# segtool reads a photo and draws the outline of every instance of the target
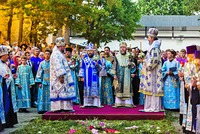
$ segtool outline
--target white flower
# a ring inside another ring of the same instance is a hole
[[[155,128],[158,129],[160,129],[160,127]]]
[[[92,129],[91,132],[92,130],[92,134],[98,134],[98,130],[96,129]]]
[[[39,131],[38,130],[38,134],[41,134],[43,132]]]
[[[157,130],[158,133],[162,131],[161,130]]]
[[[138,126],[132,126],[133,129],[138,128]]]
[[[132,129],[132,127],[125,127],[126,130],[128,130]]]
[[[126,130],[135,129],[139,127],[137,126],[133,126],[129,127],[125,127]]]

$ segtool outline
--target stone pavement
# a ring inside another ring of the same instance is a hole
[[[4,131],[0,132],[2,134],[8,134],[15,131],[16,130],[21,128],[25,125],[29,123],[28,122],[40,116],[37,112],[36,108],[30,108],[28,109],[29,113],[17,113],[18,119],[18,124],[17,124],[12,128],[5,128]]]
[[[175,127],[177,134],[185,134],[182,132],[182,128],[179,123],[179,112],[173,112],[172,115],[173,117],[177,119],[178,120],[176,120],[173,122],[172,123],[173,127],[174,125]]]

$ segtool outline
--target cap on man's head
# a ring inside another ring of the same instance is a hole
[[[90,50],[95,50],[94,45],[93,43],[90,43],[86,45],[86,49],[87,51]]]
[[[2,45],[0,47],[0,56],[2,56],[8,54],[8,50],[6,46]]]
[[[157,37],[158,33],[158,29],[154,28],[150,28],[148,32],[148,36],[155,37]]]
[[[56,46],[65,46],[65,39],[63,37],[60,37],[56,38],[56,42],[55,40]]]
[[[187,54],[194,54],[194,53],[197,49],[196,45],[190,45],[192,46],[187,46],[186,49]]]

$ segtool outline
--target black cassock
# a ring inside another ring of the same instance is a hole
[[[192,125],[195,129],[196,127],[196,122],[197,110],[197,106],[196,108],[197,104],[200,104],[200,100],[199,89],[198,91],[197,87],[192,87],[192,96],[191,100],[192,110]]]
[[[135,73],[134,71],[135,76],[136,77],[132,78],[132,82],[133,94],[133,101],[134,105],[135,105],[139,104],[139,100],[140,94],[138,91],[139,91],[139,87],[140,81],[138,71],[138,60],[135,58],[134,57],[131,61],[135,63],[136,69]]]
[[[2,124],[1,119],[0,121],[0,133],[4,128]]]

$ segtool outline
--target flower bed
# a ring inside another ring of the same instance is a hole
[[[79,120],[73,121],[75,120],[61,121],[45,121],[40,118],[30,122],[28,125],[12,133],[15,134],[27,134],[27,132],[31,134],[83,134],[111,134],[113,133],[130,134],[175,134],[177,133],[174,126],[171,123],[171,119],[157,120],[159,121],[151,120],[141,120],[135,121],[117,120],[113,121],[109,120],[100,120],[96,119],[92,120]]]

